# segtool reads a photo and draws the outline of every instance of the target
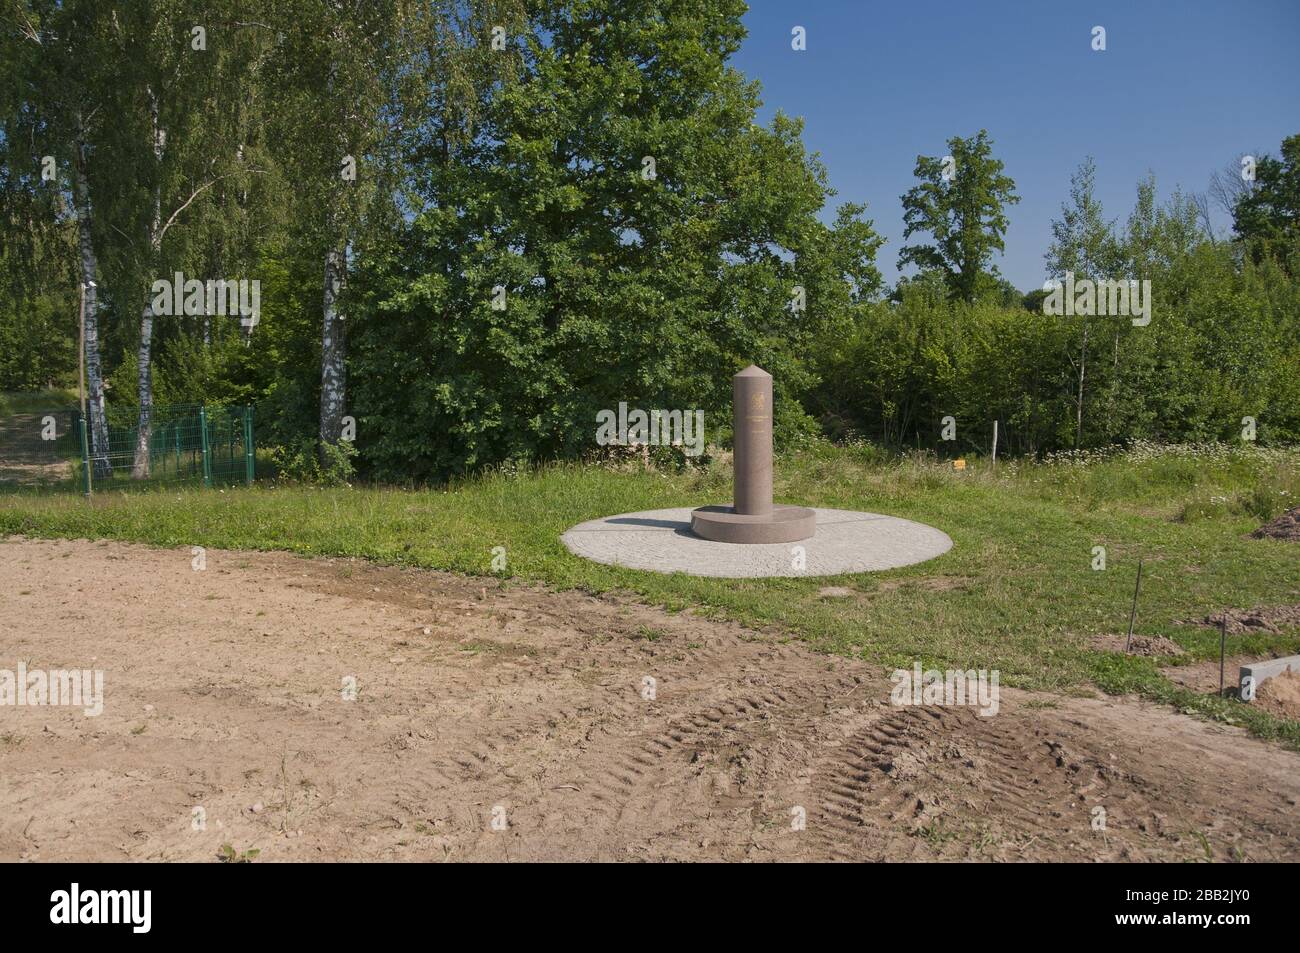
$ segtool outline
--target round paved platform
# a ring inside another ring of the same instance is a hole
[[[729,578],[790,577],[837,575],[890,569],[925,561],[950,550],[953,541],[942,531],[913,521],[873,513],[816,508],[817,528],[813,538],[794,543],[742,544],[716,542],[699,538],[690,531],[691,508],[675,508],[622,514],[578,524],[560,537],[570,552],[597,562],[665,573],[679,572],[692,575]],[[795,547],[802,547],[807,561],[804,569],[795,569]]]

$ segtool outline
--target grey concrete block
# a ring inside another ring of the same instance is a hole
[[[1241,686],[1241,699],[1248,701],[1254,698],[1246,698],[1245,689],[1248,684],[1253,685],[1255,692],[1266,679],[1279,675],[1289,670],[1300,673],[1300,654],[1292,656],[1241,666],[1239,673],[1239,686]]]

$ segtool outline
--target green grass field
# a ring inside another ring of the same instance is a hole
[[[1248,538],[1249,531],[1295,504],[1300,493],[1300,451],[1247,448],[1137,448],[1122,456],[1087,455],[1040,464],[974,462],[962,473],[931,459],[885,460],[873,448],[817,446],[779,459],[777,497],[782,502],[882,512],[935,525],[953,537],[954,549],[934,561],[886,573],[829,578],[738,581],[660,575],[592,564],[567,553],[557,537],[574,523],[618,512],[729,501],[731,489],[726,465],[669,473],[572,464],[488,475],[440,489],[270,487],[103,494],[89,501],[76,496],[0,496],[0,533],[50,537],[109,538],[163,545],[286,550],[489,575],[494,546],[506,547],[510,579],[596,592],[626,590],[651,603],[781,629],[823,651],[853,654],[891,668],[913,664],[999,669],[1004,685],[1064,692],[1136,692],[1193,713],[1246,726],[1259,735],[1300,747],[1300,722],[1278,720],[1247,705],[1182,689],[1161,674],[1154,660],[1091,650],[1090,636],[1125,632],[1138,557],[1145,567],[1136,632],[1170,637],[1188,650],[1187,662],[1218,657],[1218,634],[1213,629],[1175,624],[1225,608],[1300,602],[1300,545]],[[1300,632],[1231,638],[1230,653],[1300,652]],[[857,597],[827,600],[818,593],[826,585],[848,586]],[[1108,550],[1105,571],[1091,569],[1095,545]]]

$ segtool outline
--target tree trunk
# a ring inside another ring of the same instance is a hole
[[[108,433],[106,421],[102,366],[98,337],[97,292],[95,281],[97,274],[97,259],[92,240],[92,215],[91,202],[85,176],[84,144],[77,143],[78,167],[74,182],[74,205],[78,228],[79,262],[82,281],[85,287],[85,352],[88,399],[87,414],[94,474],[100,480],[110,475],[111,467],[108,457]]]
[[[151,343],[154,315],[151,300],[147,293],[146,304],[142,313],[138,357],[138,391],[139,407],[136,442],[132,474],[134,479],[147,479],[150,473],[149,449],[152,413]],[[162,170],[166,133],[161,126],[158,98],[152,87],[148,87],[155,162],[152,219],[149,235],[152,263],[159,263],[163,230],[161,220],[161,192]]]
[[[1076,435],[1075,448],[1078,449],[1081,445],[1086,362],[1088,341],[1088,333],[1087,318],[1085,317],[1082,323],[1082,341],[1079,367],[1078,388],[1076,408]]]
[[[150,474],[150,455],[149,450],[152,413],[151,343],[154,316],[152,302],[147,302],[143,310],[141,321],[141,337],[138,353],[138,392],[139,412],[137,424],[137,434],[132,475],[133,479],[147,479]]]
[[[339,309],[338,296],[346,268],[345,252],[342,246],[333,246],[326,252],[324,266],[320,423],[319,437],[322,445],[338,443],[341,434],[346,392],[346,346],[344,316]]]

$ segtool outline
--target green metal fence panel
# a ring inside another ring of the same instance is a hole
[[[212,484],[212,478],[208,423],[205,409],[201,408],[199,415],[199,428],[201,440],[203,475],[203,484],[205,488],[210,488]]]
[[[253,442],[253,424],[252,415],[253,411],[251,405],[245,407],[244,424],[245,481],[247,486],[252,486],[255,479],[255,454]]]
[[[92,492],[91,469],[86,419],[78,413],[78,419],[81,441],[81,464],[83,473],[85,494],[89,496]]]
[[[107,447],[93,447],[88,422],[83,420],[79,408],[54,409],[43,413],[13,414],[0,417],[0,491],[27,490],[73,490],[86,493],[172,485],[213,486],[252,484],[254,476],[255,442],[251,408],[216,405],[162,405],[154,407],[142,438],[137,412],[129,408],[108,410]]]

